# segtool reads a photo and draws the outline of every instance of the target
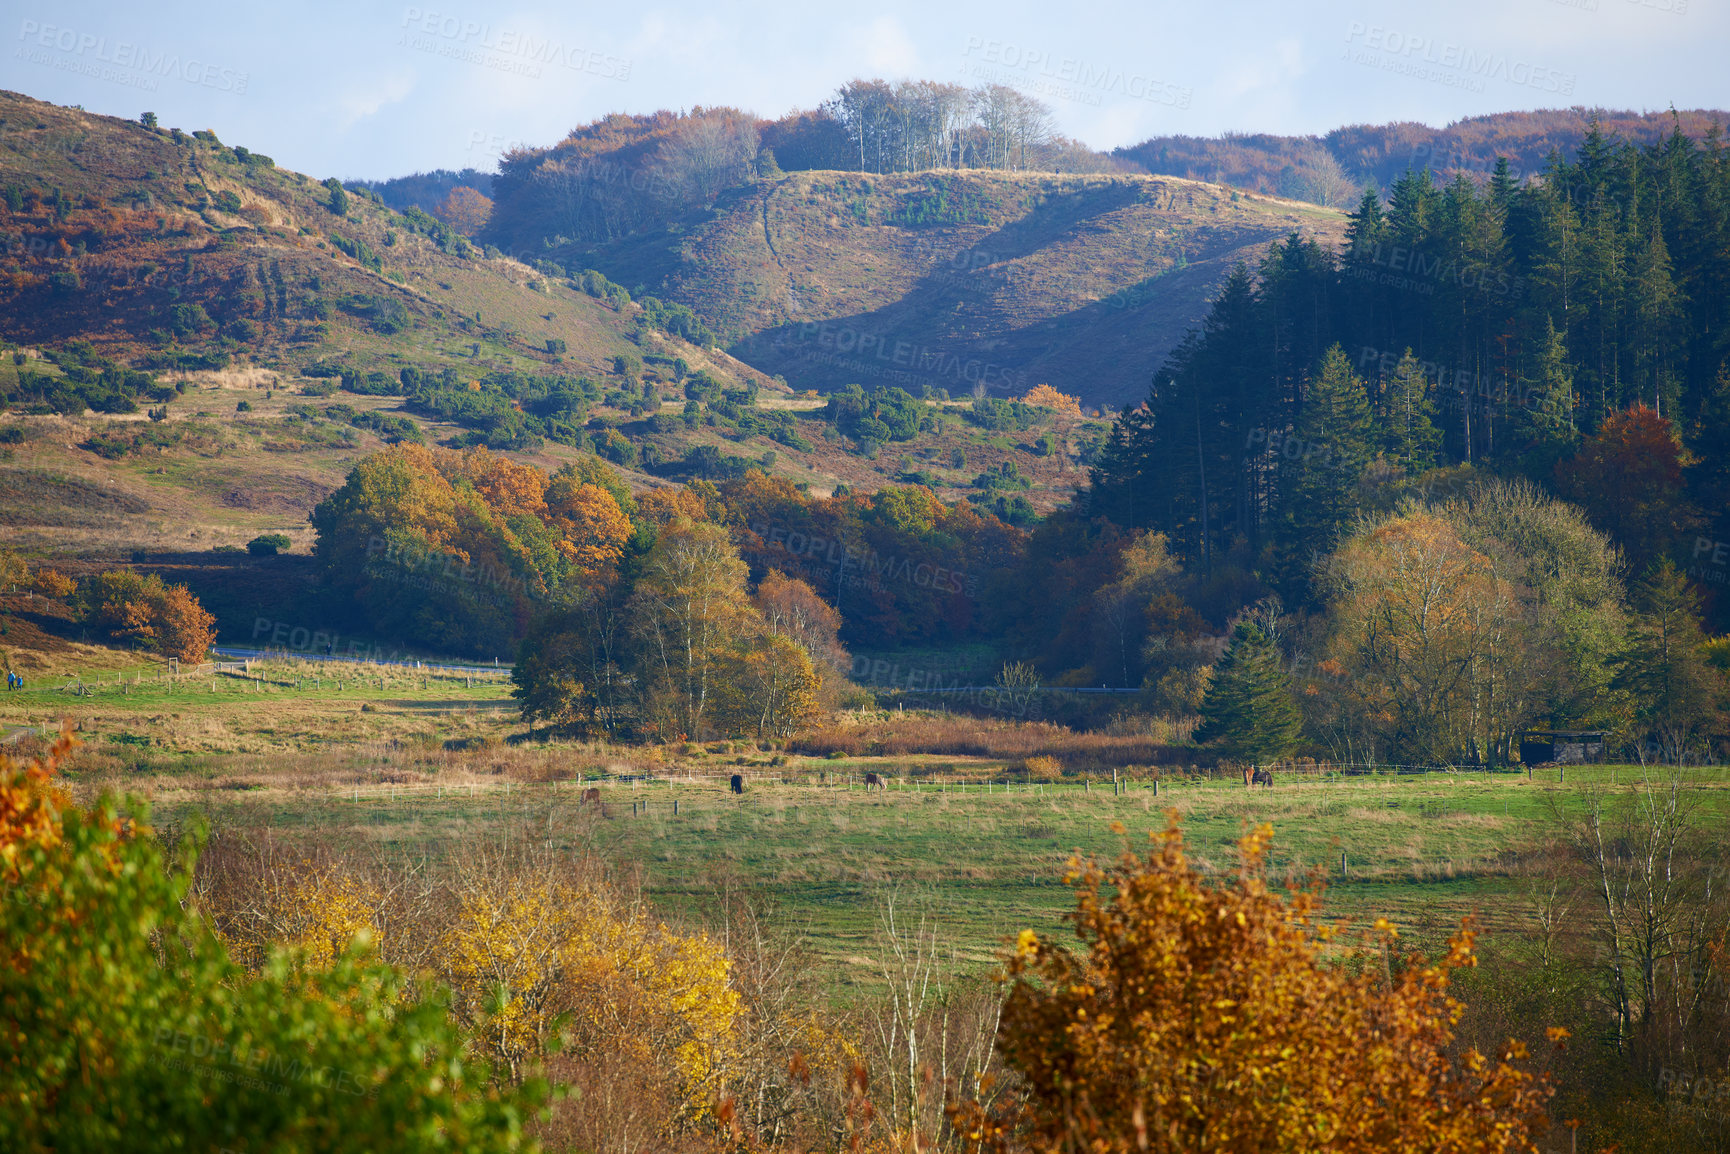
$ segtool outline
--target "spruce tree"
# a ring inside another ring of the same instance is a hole
[[[1418,360],[1408,347],[1384,388],[1381,400],[1381,419],[1385,451],[1388,458],[1402,467],[1409,476],[1416,476],[1435,467],[1442,435],[1434,423],[1436,406]]]
[[[1576,403],[1567,351],[1562,335],[1546,316],[1545,333],[1533,372],[1524,382],[1522,413],[1526,446],[1524,462],[1529,473],[1548,476],[1557,461],[1567,455],[1578,445],[1580,437],[1576,421]]]
[[[1682,571],[1667,557],[1656,564],[1633,590],[1636,615],[1625,649],[1617,660],[1611,689],[1626,695],[1637,732],[1654,738],[1663,757],[1678,761],[1716,727],[1724,697],[1722,681],[1705,659],[1700,599]]]
[[[1324,354],[1318,371],[1309,383],[1297,425],[1278,450],[1283,472],[1284,515],[1281,522],[1285,577],[1302,585],[1303,554],[1308,550],[1330,550],[1336,532],[1359,511],[1359,482],[1379,440],[1364,381],[1355,373],[1343,349],[1337,343]]]
[[[1199,709],[1204,722],[1195,730],[1195,739],[1215,746],[1224,757],[1241,762],[1264,763],[1282,758],[1296,749],[1301,737],[1301,720],[1276,645],[1260,625],[1247,619],[1236,626],[1228,649],[1215,667]]]

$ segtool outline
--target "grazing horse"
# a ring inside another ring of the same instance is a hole
[[[730,780],[730,789],[733,794],[741,794],[745,791],[743,775],[733,774]]]
[[[1252,785],[1261,785],[1271,788],[1273,784],[1273,776],[1270,770],[1258,768],[1254,773],[1252,780]]]
[[[864,781],[867,792],[874,787],[880,790],[886,790],[886,783],[884,778],[880,774],[872,772],[867,772]]]
[[[587,788],[582,791],[579,802],[579,806],[585,806],[592,803],[598,806],[601,804],[601,796],[598,788]]]

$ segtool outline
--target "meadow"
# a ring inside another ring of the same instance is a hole
[[[881,911],[889,896],[932,922],[954,970],[985,971],[1021,927],[1056,932],[1073,901],[1062,877],[1072,855],[1114,857],[1179,815],[1193,856],[1208,872],[1229,871],[1237,838],[1264,821],[1276,829],[1275,867],[1295,880],[1326,879],[1330,915],[1362,923],[1385,915],[1421,946],[1435,947],[1468,914],[1493,938],[1530,929],[1544,845],[1598,786],[1633,781],[1640,767],[1608,765],[1519,773],[1281,773],[1269,789],[1180,764],[1090,771],[1031,781],[1017,758],[931,753],[805,756],[737,741],[648,748],[549,740],[517,719],[504,672],[458,673],[286,658],[255,662],[250,672],[156,679],[137,666],[42,683],[0,701],[0,726],[24,744],[65,717],[84,743],[71,778],[80,793],[121,789],[151,801],[156,825],[171,835],[201,813],[215,826],[319,840],[389,857],[443,858],[464,843],[526,835],[592,855],[675,924],[706,925],[728,902],[752,902],[784,936],[802,939],[833,998],[871,987]],[[975,732],[980,745],[1011,745],[1035,730],[1009,722],[906,714],[894,721],[909,732]],[[1730,772],[1714,767],[1689,770],[1708,829],[1730,818]],[[839,724],[870,727],[890,719],[866,712]],[[886,777],[887,789],[866,789],[865,773]],[[585,787],[599,788],[602,805],[583,804]],[[731,774],[745,777],[745,793],[730,793]]]

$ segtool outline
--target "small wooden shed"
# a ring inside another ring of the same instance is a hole
[[[1520,756],[1523,763],[1530,765],[1543,763],[1580,764],[1595,760],[1604,754],[1606,735],[1604,731],[1578,731],[1533,730],[1522,732],[1520,739]]]

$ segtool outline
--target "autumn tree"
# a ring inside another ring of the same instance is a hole
[[[1575,455],[1557,466],[1556,475],[1562,494],[1583,506],[1594,524],[1622,544],[1636,573],[1662,554],[1681,548],[1694,524],[1684,498],[1683,469],[1688,461],[1675,425],[1649,407],[1640,405],[1610,415]]]
[[[755,736],[758,740],[789,737],[817,714],[820,680],[805,649],[790,636],[766,632],[742,637],[721,655],[717,663],[712,709],[715,728],[730,734]]]
[[[587,482],[573,484],[572,479],[562,475],[555,478],[546,490],[547,512],[551,523],[559,530],[558,549],[577,569],[586,581],[593,581],[612,569],[622,558],[633,527],[614,496],[605,489]]]
[[[189,663],[202,661],[215,640],[214,616],[206,611],[184,585],[167,585],[159,575],[124,569],[104,572],[86,582],[79,592],[84,622],[106,633],[112,640],[133,642],[161,655]]]
[[[56,769],[73,744],[66,738],[41,762],[19,765],[0,753],[0,879],[9,900],[0,903],[0,1079],[8,1090],[0,1111],[0,1148],[73,1151],[218,1149],[435,1150],[513,1151],[529,1148],[526,1127],[543,1098],[537,1084],[498,1087],[484,1064],[467,1059],[464,1038],[437,999],[420,997],[399,972],[379,963],[363,938],[347,940],[309,969],[291,946],[273,949],[252,972],[234,962],[189,895],[197,838],[170,856],[149,833],[147,812],[106,797],[87,808],[71,804],[56,783]]]
[[[1078,398],[1063,393],[1048,384],[1040,383],[1029,390],[1022,399],[1027,404],[1051,409],[1056,415],[1079,419],[1081,412]]]
[[[491,199],[469,186],[458,185],[452,189],[443,201],[433,210],[432,215],[465,236],[473,238],[479,235],[490,219],[493,206]]]
[[[1411,513],[1366,528],[1343,545],[1330,563],[1332,637],[1330,655],[1342,672],[1328,688],[1359,703],[1372,729],[1353,752],[1368,761],[1395,755],[1429,761],[1471,760],[1483,754],[1485,711],[1507,713],[1507,700],[1480,701],[1478,695],[1493,660],[1506,666],[1518,658],[1510,625],[1513,611],[1510,591],[1489,558],[1464,543],[1451,527],[1431,513]],[[1495,729],[1506,730],[1505,715]]]
[[[10,550],[0,549],[0,586],[10,590],[28,581],[30,571],[28,561],[21,555]]]
[[[1133,687],[1141,682],[1145,671],[1156,680],[1168,673],[1186,638],[1172,638],[1168,632],[1173,625],[1182,633],[1185,623],[1173,618],[1174,592],[1183,575],[1182,567],[1170,552],[1164,534],[1148,533],[1136,537],[1118,554],[1116,578],[1094,592],[1093,618],[1094,650],[1090,679],[1109,680],[1121,687]],[[1152,644],[1156,631],[1166,642]]]
[[[753,602],[770,634],[785,637],[800,648],[819,677],[828,680],[845,674],[850,667],[850,658],[837,637],[842,623],[839,615],[805,580],[787,577],[778,570],[770,570],[759,583]]]
[[[747,570],[724,529],[709,523],[676,522],[666,527],[645,561],[632,598],[640,675],[645,679],[647,708],[661,716],[665,733],[700,738],[706,727],[718,660],[749,627],[749,606],[743,595]]]
[[[1174,811],[1145,859],[1127,851],[1114,868],[1072,858],[1067,881],[1076,888],[1075,949],[1023,929],[1008,965],[1011,983],[1000,1033],[1002,1052],[1026,1085],[1020,1105],[993,1113],[965,1100],[951,1109],[952,1123],[974,1151],[1100,1152],[1317,1149],[1368,1154],[1391,1150],[1536,1151],[1550,1087],[1517,1065],[1528,1052],[1511,1039],[1492,1057],[1472,1049],[1456,1052],[1454,1031],[1465,1008],[1448,993],[1451,972],[1475,964],[1472,929],[1462,926],[1439,961],[1412,955],[1393,965],[1398,931],[1380,920],[1373,938],[1356,947],[1320,918],[1321,886],[1282,895],[1267,883],[1273,831],[1264,825],[1241,840],[1236,875],[1212,884],[1190,859]]]

